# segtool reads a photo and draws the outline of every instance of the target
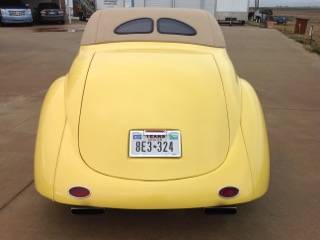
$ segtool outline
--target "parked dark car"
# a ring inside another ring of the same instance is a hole
[[[38,7],[36,9],[36,16],[37,22],[42,23],[47,23],[52,22],[64,24],[65,22],[65,13],[60,7],[58,4],[49,2],[44,2],[46,3],[39,3]]]

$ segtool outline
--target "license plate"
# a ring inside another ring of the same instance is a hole
[[[163,158],[167,157],[170,158],[176,158],[181,157],[181,140],[180,131],[176,130],[159,131],[149,130],[131,130],[129,138],[129,157],[146,157]]]

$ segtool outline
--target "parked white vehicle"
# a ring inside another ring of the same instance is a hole
[[[248,19],[249,4],[249,0],[212,0],[217,2],[216,7],[214,13],[213,13],[217,20],[221,23],[228,23],[232,24],[233,23],[237,23],[244,24]]]

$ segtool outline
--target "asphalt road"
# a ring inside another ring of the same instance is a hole
[[[269,134],[271,149],[271,178],[270,189],[266,196],[257,201],[241,206],[237,215],[219,216],[209,216],[198,210],[160,211],[133,211],[111,210],[106,215],[78,216],[71,215],[67,207],[53,203],[41,197],[35,192],[33,184],[33,156],[35,135],[41,102],[47,88],[56,77],[66,73],[78,49],[81,32],[42,32],[33,28],[7,28],[0,28],[0,239],[133,239],[224,239],[242,240],[255,239],[298,239],[320,239],[320,105],[320,57],[306,51],[298,44],[288,39],[277,31],[250,27],[224,27],[230,55],[240,76],[249,80],[258,92],[265,112]]]

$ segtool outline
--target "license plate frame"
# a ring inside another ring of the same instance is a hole
[[[129,157],[132,158],[179,158],[182,156],[181,139],[181,135],[180,130],[130,130],[129,135]]]

